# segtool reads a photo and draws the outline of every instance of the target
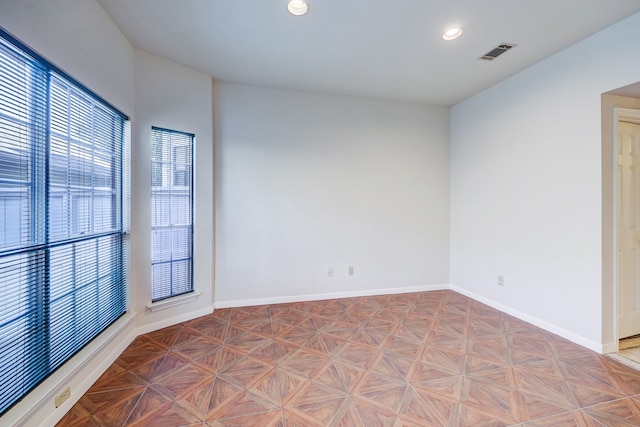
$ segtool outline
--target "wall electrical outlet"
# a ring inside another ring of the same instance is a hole
[[[57,409],[59,407],[70,397],[71,393],[70,386],[67,386],[66,388],[55,397],[55,405]]]
[[[348,275],[354,275],[354,268],[353,266],[349,266],[348,269]]]
[[[498,276],[498,286],[499,286],[503,287],[504,285],[504,277],[502,276]]]
[[[327,276],[332,278],[334,273],[333,268],[329,267],[327,270]]]

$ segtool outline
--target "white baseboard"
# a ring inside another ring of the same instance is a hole
[[[0,425],[6,426],[25,427],[39,426],[44,427],[54,426],[83,395],[117,358],[135,338],[134,325],[135,313],[126,313],[111,326],[92,341],[76,355],[62,366],[0,418]],[[55,396],[67,386],[71,386],[71,396],[57,409],[54,404]]]
[[[602,344],[589,340],[579,335],[542,320],[535,317],[512,308],[459,287],[451,285],[450,289],[489,306],[546,330],[582,346],[599,353],[603,355],[604,349]]]
[[[215,304],[215,308],[226,308],[252,306],[309,301],[368,296],[408,293],[441,290],[445,290],[451,287],[447,284],[437,284],[423,286],[394,288],[374,289],[329,293],[324,293],[276,297],[238,300],[218,301]]]
[[[152,323],[136,328],[136,336],[144,334],[151,332],[183,322],[213,313],[213,307],[208,307],[203,309],[192,311],[168,318],[166,318],[158,322]]]

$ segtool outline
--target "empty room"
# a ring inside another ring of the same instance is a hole
[[[19,426],[640,426],[640,170],[637,165],[640,141],[640,0],[495,0],[407,1],[267,0],[0,0],[0,426]]]

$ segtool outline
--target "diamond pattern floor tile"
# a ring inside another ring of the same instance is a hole
[[[145,390],[145,387],[135,387],[131,388],[111,391],[85,394],[72,408],[59,423],[59,425],[78,426],[91,426],[95,425],[102,426],[122,426],[137,403],[140,397]]]
[[[283,408],[284,423],[285,427],[302,427],[349,426],[358,427],[363,425],[353,405],[348,397],[321,401],[293,407]]]
[[[274,410],[271,411],[229,418],[225,418],[209,422],[205,424],[205,427],[282,427],[283,425],[282,410]]]
[[[138,337],[59,422],[57,426],[197,426],[202,427],[367,426],[509,426],[527,427],[564,426],[595,427],[640,425],[640,372],[452,291],[429,292],[306,302],[215,310],[212,314]]]

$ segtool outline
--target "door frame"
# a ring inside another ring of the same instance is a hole
[[[620,341],[618,326],[618,260],[618,246],[617,227],[618,205],[617,191],[618,185],[617,163],[618,135],[618,122],[625,121],[640,124],[640,109],[636,109],[617,107],[613,107],[613,130],[612,141],[613,145],[612,150],[613,162],[612,166],[613,174],[613,234],[613,289],[613,302],[614,308],[613,312],[614,342],[616,352],[619,351],[619,339]]]

